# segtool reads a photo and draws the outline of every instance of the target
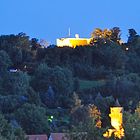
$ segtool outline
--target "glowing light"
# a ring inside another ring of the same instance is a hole
[[[51,122],[52,122],[54,117],[52,116],[48,116],[48,121]]]
[[[111,125],[112,125],[114,129],[108,129],[108,131],[102,135],[107,138],[108,138],[112,136],[113,133],[115,137],[121,139],[123,136],[124,138],[124,130],[122,124],[122,119],[123,121],[122,117],[123,115],[122,111],[123,113],[123,108],[121,107],[111,107],[111,114],[109,114],[109,115],[111,119]]]
[[[82,46],[89,45],[91,40],[90,38],[80,38],[78,33],[77,35],[76,33],[75,38],[61,38],[56,40],[56,43],[58,47],[62,47],[67,46],[74,48],[77,46]]]
[[[126,51],[130,50],[128,49],[130,48],[126,48]]]

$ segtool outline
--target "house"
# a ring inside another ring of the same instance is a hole
[[[47,140],[70,140],[65,136],[68,134],[64,133],[51,133],[49,139]]]
[[[76,137],[81,137],[82,136],[83,139],[86,139],[87,136],[87,132],[78,132],[78,133],[76,132],[74,132],[70,134],[69,133],[51,133],[50,136],[48,140],[71,140],[71,138],[69,137],[74,136],[75,137],[76,138]],[[75,136],[77,136],[75,137]]]
[[[48,139],[47,135],[43,134],[45,135],[28,135],[26,136],[30,139],[28,140],[48,140]]]
[[[90,44],[91,39],[89,38],[80,38],[78,34],[77,35],[76,33],[75,38],[61,38],[56,40],[56,43],[58,47],[62,47],[66,46],[74,48],[77,46],[85,46]]]

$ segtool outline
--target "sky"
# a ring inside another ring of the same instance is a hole
[[[127,40],[128,29],[133,28],[140,34],[140,0],[0,0],[0,35],[11,34],[17,34],[23,32],[30,36],[32,38],[44,39],[51,44],[55,44],[56,38],[67,37],[69,27],[71,30],[71,37],[78,33],[82,37],[90,37],[92,31],[96,28],[100,28],[102,29],[107,28],[109,29],[118,26],[121,30],[123,40]]]

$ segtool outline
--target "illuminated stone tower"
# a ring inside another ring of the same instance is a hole
[[[108,131],[102,135],[105,137],[108,138],[112,136],[113,133],[115,137],[121,139],[123,136],[124,138],[124,130],[122,125],[123,123],[123,109],[120,105],[117,99],[116,101],[115,106],[110,108],[110,112],[111,112],[109,115],[109,116],[111,119],[111,124],[113,128],[112,129],[108,129]]]

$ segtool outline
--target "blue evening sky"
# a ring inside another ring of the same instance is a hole
[[[71,27],[71,35],[74,36],[74,34],[79,33],[81,37],[89,37],[94,28],[98,27],[103,29],[106,28],[111,28],[115,26],[119,26],[122,31],[122,39],[126,40],[129,28],[134,28],[140,34],[140,0],[0,0],[0,35],[5,34],[17,34],[20,32],[24,32],[31,37],[35,37],[39,39],[44,39],[54,44],[56,38],[65,37],[68,35],[68,28]]]

